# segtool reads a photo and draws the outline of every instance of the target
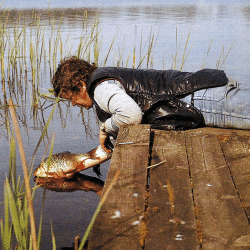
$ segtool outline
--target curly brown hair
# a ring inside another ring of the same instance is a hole
[[[59,96],[62,91],[67,93],[70,92],[79,92],[79,91],[82,86],[81,82],[79,81],[87,82],[89,77],[91,73],[96,67],[93,63],[92,65],[85,61],[76,57],[70,57],[72,58],[67,58],[61,61],[54,75],[52,80],[52,84],[54,89],[54,93],[56,97]]]

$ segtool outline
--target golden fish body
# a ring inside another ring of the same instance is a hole
[[[71,178],[74,174],[79,172],[85,169],[95,166],[104,162],[111,158],[111,154],[107,154],[99,145],[98,147],[92,150],[87,153],[80,153],[80,154],[65,152],[52,155],[51,157],[44,160],[34,172],[34,175],[38,177],[43,177],[66,178]]]

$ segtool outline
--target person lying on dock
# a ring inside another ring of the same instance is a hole
[[[237,109],[235,105],[241,101],[234,98],[235,90],[237,93],[237,85],[235,81],[229,80],[224,71],[215,69],[203,69],[196,72],[184,72],[173,70],[136,69],[112,67],[98,67],[85,61],[75,57],[71,57],[62,61],[59,65],[52,80],[55,96],[70,100],[73,106],[85,107],[87,109],[91,108],[95,106],[98,118],[101,122],[99,137],[101,147],[109,154],[111,150],[106,144],[110,135],[116,137],[120,126],[127,124],[139,124],[137,123],[150,124],[154,128],[168,130],[178,130],[191,129],[206,126],[245,128],[250,128],[250,118],[245,119],[243,123],[244,113],[242,108]]]

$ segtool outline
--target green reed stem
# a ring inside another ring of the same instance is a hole
[[[181,72],[183,68],[186,61],[186,59],[187,59],[192,47],[192,44],[190,47],[187,53],[188,44],[190,39],[191,32],[189,32],[188,37],[187,37],[185,45],[184,50],[182,57],[182,61],[180,69]]]
[[[55,236],[53,231],[52,222],[51,225],[51,230],[52,242],[53,250],[56,250],[56,243]]]
[[[220,57],[217,61],[216,68],[219,69],[220,69],[225,62],[235,42],[235,40],[230,47],[226,55],[224,56],[223,57],[224,53],[224,45],[222,48],[221,52]]]
[[[14,193],[17,193],[18,191],[17,184],[16,186],[17,181],[16,172],[16,147],[14,137],[13,135],[10,140],[10,152],[9,169],[9,182],[11,182],[13,187]]]
[[[3,220],[0,220],[1,229],[2,247],[3,250],[7,250],[12,249],[12,233],[13,229],[12,224],[9,223],[10,219],[9,206],[9,200],[10,198],[6,190],[6,184],[4,187],[4,214],[5,222],[4,224]]]
[[[31,190],[30,186],[29,179],[28,169],[25,156],[25,152],[24,150],[20,132],[16,115],[14,107],[11,98],[8,102],[11,114],[18,143],[20,154],[22,162],[24,177],[25,185],[27,194],[28,204],[30,219],[31,233],[32,237],[33,249],[36,250],[37,248],[37,243],[36,232],[35,221],[33,204],[32,199]]]
[[[110,46],[109,47],[108,53],[107,54],[104,60],[104,62],[103,67],[105,67],[110,53],[113,46],[116,38],[118,34],[119,31],[118,31],[112,41]]]
[[[45,125],[41,135],[38,142],[33,154],[31,162],[31,165],[33,165],[33,162],[38,149],[44,137],[47,132],[48,127],[52,119],[53,115],[58,103],[61,100],[58,98],[57,97],[53,106],[53,108],[47,121]]]
[[[25,216],[19,216],[21,215],[19,212],[21,205],[21,199],[15,199],[11,190],[8,180],[6,180],[4,190],[5,188],[5,193],[6,193],[8,197],[8,201],[6,201],[10,209],[10,213],[12,218],[13,224],[13,229],[15,233],[19,249],[24,250],[26,249],[27,244],[27,240],[24,229],[25,229]]]
[[[46,186],[46,181],[45,183],[43,195],[42,206],[40,218],[40,223],[38,235],[38,241],[37,246],[38,244],[38,249],[40,249],[41,241],[42,232],[42,228],[43,214],[45,205],[46,189],[47,191]],[[51,144],[49,155],[48,162],[49,160],[48,166],[50,166],[50,160],[53,152],[55,136],[53,135],[52,139]],[[55,240],[52,236],[53,244],[54,246],[54,242]],[[51,231],[52,229],[52,222],[51,224]],[[53,230],[52,233],[53,235]]]

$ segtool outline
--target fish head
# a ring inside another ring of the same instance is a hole
[[[46,164],[44,162],[42,163],[36,168],[34,172],[34,176],[39,177],[45,177],[47,176],[46,171],[47,173],[46,169],[47,169],[45,165],[48,165]]]
[[[36,168],[34,172],[34,176],[39,177],[46,177],[50,176],[51,173],[55,172],[54,166],[57,158],[60,158],[60,155],[52,155],[51,158],[47,158]]]

